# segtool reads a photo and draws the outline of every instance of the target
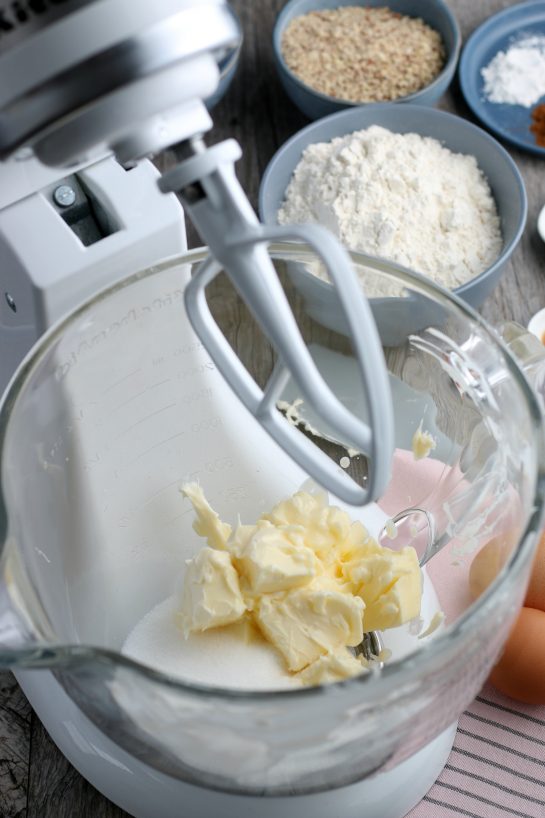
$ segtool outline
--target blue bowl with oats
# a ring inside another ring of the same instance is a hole
[[[331,10],[349,6],[356,6],[388,9],[393,12],[412,18],[418,18],[441,35],[445,56],[445,60],[442,69],[426,86],[417,91],[391,100],[400,103],[410,102],[429,106],[433,106],[447,89],[453,78],[456,68],[461,46],[461,33],[456,19],[444,0],[391,0],[387,2],[379,0],[290,0],[279,14],[273,32],[273,47],[275,62],[279,77],[286,92],[294,104],[310,119],[317,119],[335,112],[356,106],[363,103],[322,93],[301,80],[293,70],[289,67],[283,54],[282,42],[287,28],[293,19],[315,11]],[[376,98],[375,102],[384,101]]]

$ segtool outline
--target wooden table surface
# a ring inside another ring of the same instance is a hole
[[[104,798],[76,772],[53,745],[10,673],[0,673],[0,818],[120,818],[126,814]],[[244,150],[243,158],[238,165],[238,176],[255,206],[260,177],[268,161],[280,145],[307,122],[284,94],[275,73],[270,42],[274,18],[284,4],[282,0],[235,0],[232,4],[240,15],[245,38],[239,70],[231,88],[213,113],[215,125],[210,141],[218,141],[230,136],[238,139]],[[485,304],[482,313],[492,323],[509,317],[525,325],[532,313],[545,305],[545,246],[537,235],[536,222],[541,205],[545,202],[545,161],[509,148],[524,178],[529,200],[529,210],[527,228],[498,288]],[[478,24],[499,10],[515,4],[506,0],[450,0],[449,4],[459,20],[465,40]],[[471,118],[455,84],[440,102],[440,108]],[[199,243],[194,233],[190,233],[190,244]],[[162,164],[169,163],[169,158],[159,157]]]

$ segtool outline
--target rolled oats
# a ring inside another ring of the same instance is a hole
[[[288,67],[301,81],[315,90],[332,97],[358,103],[394,100],[418,91],[433,81],[443,68],[445,61],[445,51],[440,34],[420,19],[400,14],[384,7],[345,6],[336,9],[315,11],[293,19],[287,26],[282,39],[282,55]]]

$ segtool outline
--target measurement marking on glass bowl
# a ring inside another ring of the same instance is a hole
[[[129,373],[118,380],[111,384],[105,389],[100,393],[101,396],[106,394],[118,386],[122,384],[127,380],[135,375],[141,371],[140,367],[135,370]]]
[[[186,510],[185,512],[179,513],[167,520],[159,527],[164,528],[165,528],[172,524],[183,517],[187,515],[188,511]],[[189,512],[193,511],[190,508]]]
[[[130,466],[131,465],[140,459],[153,451],[163,445],[170,442],[175,439],[183,436],[186,433],[182,431],[156,443],[152,446],[140,453],[132,460],[127,463],[126,466]]]
[[[174,402],[167,405],[148,414],[133,424],[122,431],[115,440],[117,441],[126,435],[138,426],[145,422],[151,418],[170,409],[175,407],[177,404]]]
[[[157,490],[154,494],[150,495],[148,499],[143,503],[143,507],[147,506],[157,498],[161,494],[170,488],[174,485],[178,485],[182,482],[180,478],[176,478],[176,479],[170,482],[161,488]]]
[[[129,403],[133,401],[142,396],[148,392],[153,390],[164,384],[170,383],[171,379],[169,378],[156,383],[149,386],[132,396],[126,399],[111,410],[113,412],[117,411],[125,406]]]

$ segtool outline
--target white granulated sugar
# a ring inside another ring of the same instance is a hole
[[[280,658],[267,642],[245,642],[236,628],[229,626],[191,635],[186,640],[176,621],[176,614],[180,607],[179,601],[174,595],[156,606],[139,621],[127,638],[121,650],[123,654],[164,673],[189,682],[242,690],[279,689],[290,687],[300,687],[300,682],[285,671]]]
[[[484,82],[484,93],[488,101],[495,103],[512,104],[531,108],[545,93],[545,35],[534,35],[521,38],[511,44],[506,51],[499,51],[481,72]]]
[[[434,139],[416,134],[396,134],[377,125],[323,143],[316,143],[306,148],[287,189],[284,203],[278,214],[278,223],[320,223],[331,229],[347,247],[394,261],[421,273],[448,288],[459,286],[489,267],[499,256],[502,246],[499,215],[487,181],[473,156],[453,153]],[[359,273],[366,296],[399,295],[399,286],[359,269]],[[327,280],[324,269],[316,264],[312,272]]]

